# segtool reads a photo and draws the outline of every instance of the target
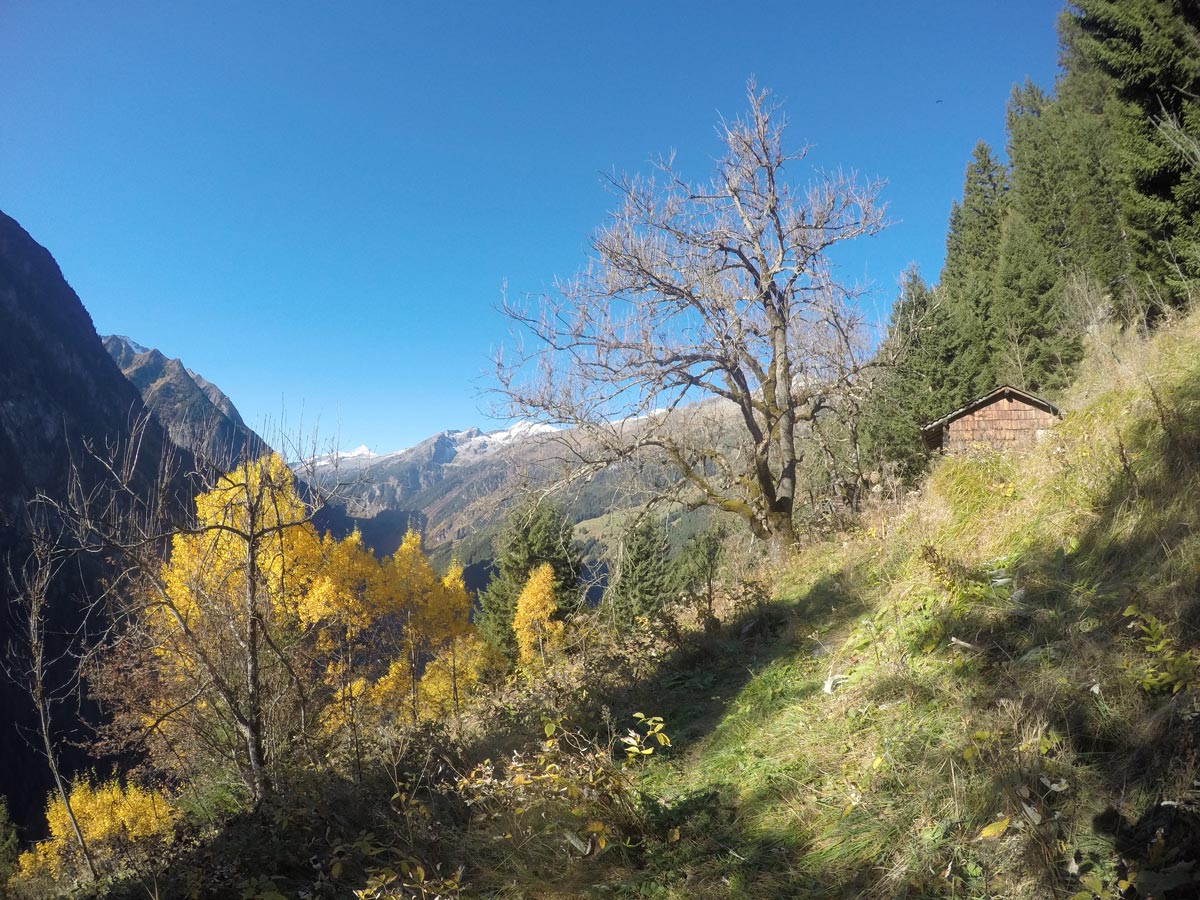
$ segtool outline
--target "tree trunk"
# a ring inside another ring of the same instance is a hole
[[[59,796],[93,883],[98,879],[95,864],[73,808],[57,759],[52,737],[51,699],[47,694],[45,681],[46,675],[45,637],[43,628],[48,591],[56,568],[49,554],[35,549],[33,557],[35,567],[31,575],[27,570],[22,573],[22,584],[18,584],[10,569],[14,587],[23,594],[28,607],[28,634],[30,661],[28,688],[37,711],[44,752]]]
[[[242,728],[246,745],[251,778],[251,789],[255,808],[274,792],[266,765],[266,754],[263,739],[263,718],[259,663],[260,641],[259,630],[263,625],[258,607],[258,592],[257,539],[251,538],[248,549],[247,622],[245,671],[247,696],[247,711]],[[250,533],[253,534],[253,517]]]
[[[419,720],[418,673],[418,666],[419,660],[415,638],[410,634],[409,651],[410,696],[412,720],[415,725]]]
[[[51,737],[50,714],[44,691],[41,675],[42,657],[40,650],[37,654],[34,697],[38,709],[39,723],[43,741],[43,746],[55,785],[75,837],[84,858],[91,879],[94,883],[98,877],[93,859],[71,804],[57,761]]]
[[[247,637],[251,652],[247,655],[246,666],[247,692],[247,714],[242,729],[246,746],[251,778],[251,789],[255,808],[272,793],[272,786],[266,765],[266,755],[263,740],[263,725],[257,649],[258,616],[254,613],[250,619]]]
[[[794,551],[798,541],[791,512],[776,508],[768,513],[766,517],[766,538],[772,558],[781,559]]]
[[[451,683],[452,701],[456,723],[460,716],[460,705],[458,685],[459,676],[458,667],[457,649],[459,640],[459,636],[456,635],[451,641],[450,647],[451,659]]]

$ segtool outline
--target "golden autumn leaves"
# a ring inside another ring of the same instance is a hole
[[[178,813],[158,792],[112,781],[95,784],[82,780],[71,789],[69,800],[91,853],[102,862],[113,856],[129,853],[132,848],[167,840]],[[67,866],[78,863],[79,850],[69,821],[65,802],[53,794],[46,811],[49,836],[20,855],[17,878],[27,879],[43,877],[57,878]]]
[[[456,715],[462,700],[478,681],[487,653],[470,620],[471,599],[457,564],[440,577],[422,552],[419,534],[410,532],[392,557],[377,559],[356,533],[340,540],[318,534],[286,463],[275,454],[227,472],[196,498],[194,526],[173,536],[167,561],[142,585],[132,622],[141,654],[135,663],[111,674],[123,682],[118,699],[127,718],[136,720],[159,763],[181,775],[220,763],[238,774],[257,803],[291,763],[322,766],[363,757],[370,734],[383,725]]]
[[[564,629],[564,623],[552,618],[558,607],[554,592],[554,572],[550,563],[543,563],[532,571],[524,587],[518,596],[513,624],[518,646],[518,661],[521,666],[544,665],[547,652],[556,649]]]
[[[122,631],[88,679],[112,718],[105,731],[110,748],[147,754],[147,785],[79,782],[67,797],[50,799],[51,823],[74,810],[83,832],[72,844],[61,827],[21,861],[28,875],[53,880],[69,877],[85,840],[101,872],[109,870],[130,840],[142,847],[168,838],[177,815],[166,795],[204,796],[215,784],[253,805],[287,789],[296,773],[321,769],[361,779],[365,764],[385,747],[395,730],[422,721],[455,718],[488,669],[497,672],[506,665],[480,636],[471,620],[472,601],[458,563],[439,576],[424,554],[419,534],[410,531],[393,555],[379,560],[356,532],[341,540],[318,532],[286,461],[274,454],[215,477],[196,498],[192,522],[172,535],[165,560],[148,560],[127,592]],[[555,618],[554,572],[545,564],[533,570],[518,598],[513,622],[523,670],[536,672],[561,645],[564,624]],[[110,839],[117,827],[125,844]]]
[[[393,555],[379,560],[355,533],[341,540],[317,533],[285,462],[274,454],[225,474],[196,500],[196,526],[173,537],[168,559],[147,592],[139,624],[155,688],[139,711],[142,726],[176,747],[197,735],[208,756],[215,749],[238,767],[251,789],[254,749],[240,746],[258,739],[265,764],[300,746],[312,762],[348,751],[358,758],[368,730],[383,725],[455,716],[495,656],[471,624],[471,600],[457,562],[439,577],[422,551],[420,535],[411,531]],[[548,564],[535,568],[518,598],[513,624],[522,667],[539,666],[560,643],[564,625],[555,619],[554,574]],[[353,749],[335,746],[348,737]]]

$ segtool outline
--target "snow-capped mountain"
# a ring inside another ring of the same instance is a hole
[[[535,464],[545,440],[558,429],[524,421],[485,434],[478,428],[442,431],[412,447],[390,452],[377,452],[364,445],[349,451],[331,452],[293,464],[299,476],[329,487],[336,485],[347,514],[354,519],[369,544],[380,554],[392,553],[403,537],[403,530],[414,525],[422,529],[427,547],[434,548],[454,543],[500,517],[517,484],[530,483],[529,468]]]
[[[486,433],[482,433],[475,429],[470,429],[476,434],[466,438],[467,432],[459,433],[464,436],[459,442],[459,453],[479,454],[485,453],[535,438],[553,433],[561,429],[555,426],[521,420],[506,429]]]
[[[383,471],[394,465],[411,461],[415,453],[419,459],[432,448],[432,459],[439,464],[467,463],[489,453],[558,431],[556,426],[521,420],[506,428],[486,433],[475,427],[462,430],[446,430],[413,447],[382,453],[373,452],[366,444],[348,451],[335,451],[317,456],[305,462],[305,466],[324,471],[336,468],[343,473],[357,473],[367,469],[377,472]]]

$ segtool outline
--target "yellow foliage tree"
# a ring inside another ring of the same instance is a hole
[[[407,668],[408,702],[412,722],[420,719],[420,701],[418,682],[423,665],[447,620],[443,600],[444,593],[442,583],[422,551],[420,534],[410,530],[393,556],[384,565],[385,593],[390,611],[400,620],[403,638],[402,649],[404,662]]]
[[[124,668],[135,688],[123,700],[142,706],[141,725],[170,748],[170,755],[192,767],[188,749],[222,758],[234,766],[257,804],[274,790],[270,765],[297,742],[315,758],[308,741],[313,723],[308,679],[302,670],[304,617],[329,547],[319,539],[285,461],[275,454],[226,472],[196,498],[194,525],[173,537],[169,557],[159,573],[150,573],[141,596],[139,641],[147,653]]]
[[[373,682],[366,693],[366,700],[375,724],[384,724],[403,719],[411,719],[412,696],[415,689],[412,678],[409,662],[405,656],[392,661],[386,672]]]
[[[347,728],[357,743],[360,714],[376,725],[401,717],[413,721],[456,711],[461,690],[478,678],[466,657],[475,649],[469,640],[474,631],[469,619],[471,603],[459,565],[452,564],[447,575],[439,579],[422,550],[420,534],[410,530],[393,556],[380,564],[362,544],[357,534],[330,546],[326,554],[326,570],[308,597],[302,616],[322,633],[320,644],[333,658],[326,671],[328,683],[336,685],[341,710],[326,713],[332,729]]]
[[[132,784],[125,786],[114,780],[94,785],[83,780],[72,787],[69,800],[94,862],[100,868],[110,868],[114,861],[140,849],[144,852],[169,839],[177,813],[164,796]],[[82,866],[81,853],[62,798],[52,793],[48,799],[46,813],[50,836],[22,854],[18,861],[18,877],[27,880],[46,878],[57,879],[69,875]]]
[[[361,534],[356,530],[341,542],[325,537],[322,571],[299,608],[300,617],[311,636],[314,649],[325,662],[323,686],[329,701],[322,711],[322,734],[327,741],[338,743],[345,739],[357,770],[361,772],[365,728],[371,705],[366,701],[371,680],[378,672],[385,629],[381,624],[384,581],[382,567],[373,553],[362,542]]]
[[[421,703],[424,717],[432,719],[459,715],[462,703],[480,682],[486,669],[493,664],[491,648],[472,626],[469,632],[453,637],[426,666],[420,682]]]
[[[470,619],[472,600],[465,586],[462,566],[454,560],[442,580],[442,591],[438,610],[434,620],[436,639],[439,645],[436,655],[426,667],[421,683],[423,695],[432,706],[435,715],[459,715],[463,697],[480,679],[485,664],[486,647]]]
[[[196,498],[195,525],[173,536],[168,561],[150,574],[132,619],[138,627],[109,658],[110,700],[127,714],[121,719],[132,742],[149,735],[158,762],[176,767],[180,777],[221,764],[241,777],[255,805],[271,794],[299,750],[313,766],[337,760],[336,745],[349,749],[360,772],[367,728],[399,717],[418,722],[428,701],[435,716],[458,710],[463,692],[479,678],[482,655],[469,618],[471,602],[458,565],[441,579],[422,552],[420,534],[411,531],[391,558],[379,563],[357,532],[342,541],[319,537],[289,469],[279,456],[268,456],[224,474]]]
[[[298,605],[298,613],[306,627],[337,625],[330,633],[323,635],[325,641],[341,642],[346,631],[352,638],[378,618],[382,587],[382,570],[376,557],[362,542],[361,534],[357,529],[344,539],[338,542],[327,535],[322,542],[322,566],[320,575]]]
[[[554,591],[554,572],[550,564],[544,563],[532,571],[517,600],[513,626],[518,645],[518,662],[525,667],[537,660],[544,665],[546,652],[556,646],[564,628],[563,623],[552,618],[558,606]]]
[[[402,652],[396,655],[386,673],[377,679],[369,694],[370,705],[381,721],[394,717],[398,709],[407,708],[407,718],[414,721],[458,715],[464,695],[479,681],[488,653],[470,620],[471,598],[465,586],[461,564],[452,563],[446,575],[439,580],[421,551],[419,536],[411,532],[393,558],[384,567],[385,593],[390,597],[389,604],[403,622]]]

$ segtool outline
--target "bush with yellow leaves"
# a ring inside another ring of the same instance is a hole
[[[113,872],[135,863],[153,849],[171,840],[177,812],[162,794],[133,784],[125,785],[114,779],[96,784],[86,781],[77,782],[70,791],[69,801],[94,864],[100,872]],[[86,871],[84,859],[64,802],[57,794],[51,793],[48,799],[46,813],[50,836],[19,856],[16,878],[23,881],[48,880],[59,882],[74,879]]]

